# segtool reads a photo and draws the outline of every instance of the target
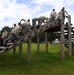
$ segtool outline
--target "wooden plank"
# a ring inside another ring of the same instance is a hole
[[[69,40],[68,45],[68,55],[71,56],[72,56],[72,50],[71,37],[71,16],[69,14],[68,19],[68,42]]]
[[[28,42],[28,46],[27,53],[27,63],[30,64],[31,60],[30,62],[30,58],[31,48],[31,36]]]
[[[9,49],[14,48],[12,44],[11,46],[10,44]]]
[[[40,49],[40,45],[39,40],[40,42],[39,37],[39,33],[37,36],[37,50],[39,53]]]
[[[61,59],[64,59],[65,58],[64,51],[64,39],[65,41],[64,36],[64,17],[65,19],[64,15],[64,11],[62,11],[62,15],[61,28],[61,50],[60,54],[61,52],[60,56],[61,54]]]
[[[22,53],[22,43],[20,43],[19,48],[19,54],[21,57]]]
[[[8,48],[9,47],[1,46],[0,45],[0,50],[4,50]]]
[[[2,50],[1,49],[0,54],[4,52],[6,50]]]
[[[6,44],[8,45],[6,46],[14,45],[15,43],[10,42]]]
[[[45,49],[46,47],[46,52],[48,52],[48,34],[49,33],[45,32],[45,38],[46,46]]]

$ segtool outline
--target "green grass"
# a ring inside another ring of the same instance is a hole
[[[14,55],[12,50],[1,56],[0,57],[0,75],[74,75],[74,56],[70,57],[68,57],[67,52],[67,48],[65,48],[65,59],[63,60],[60,59],[60,45],[55,45],[53,48],[52,45],[49,44],[49,49],[47,50],[49,50],[47,54],[45,51],[45,46],[44,44],[40,44],[40,52],[37,52],[37,46],[36,44],[32,44],[31,55],[31,64],[28,65],[26,62],[27,45],[28,44],[23,44],[23,52],[21,58],[19,55],[19,51],[17,46],[16,55],[15,53]]]

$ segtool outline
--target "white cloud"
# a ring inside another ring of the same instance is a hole
[[[69,7],[70,6],[74,5],[74,0],[65,0],[65,5],[66,3]]]
[[[54,8],[59,7],[57,6],[62,7],[64,2],[63,0],[33,0],[32,2],[39,5],[48,5],[53,7]]]
[[[1,12],[0,17],[0,27],[6,26],[8,25],[11,26],[16,22],[16,23],[20,21],[22,18],[26,19],[31,18],[31,12],[30,14],[31,9],[27,8],[29,7],[24,4],[18,4],[17,5],[16,0],[11,0],[13,1],[9,0],[1,0],[0,3],[0,14]],[[7,22],[5,21],[4,20],[5,17],[9,19]],[[1,29],[2,28],[0,28],[0,29]]]
[[[30,4],[24,4],[26,3],[21,4],[20,2],[20,4],[16,3],[16,0],[0,0],[0,29],[1,31],[1,27],[7,26],[7,25],[11,27],[11,25],[12,27],[15,22],[17,24],[22,18],[26,19],[30,18],[31,19],[35,17],[44,16],[44,15],[48,17],[50,16],[50,12],[51,12],[54,7],[58,13],[58,11],[64,6],[65,6],[70,15],[71,13],[73,19],[74,14],[74,10],[71,10],[71,6],[73,6],[74,4],[74,0],[31,0]],[[47,7],[49,10],[42,12],[40,12],[44,9],[46,9],[45,5],[47,5]],[[7,18],[9,20],[6,21],[3,19]],[[74,23],[74,21],[72,18],[72,23]],[[34,4],[35,4],[35,6],[31,5]],[[32,6],[34,7],[31,7]],[[50,7],[52,8],[49,8]]]

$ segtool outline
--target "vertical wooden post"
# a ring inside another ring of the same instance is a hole
[[[65,12],[63,7],[61,11],[62,12],[62,16],[61,25],[61,59],[64,59],[65,55],[64,54],[64,44],[65,40],[64,33],[64,26],[65,16]]]
[[[62,24],[61,27],[61,59],[64,59],[64,24]]]
[[[39,43],[40,45],[39,40],[40,42],[39,37],[39,33],[37,36],[37,49],[38,53],[40,50],[40,46]]]
[[[45,38],[46,48],[46,52],[48,52],[48,34],[49,33],[45,32]]]
[[[30,59],[31,47],[31,36],[28,41],[28,45],[27,54],[27,63],[30,64]]]
[[[73,43],[72,41],[72,54],[74,54]]]
[[[13,54],[15,54],[16,48],[13,49]]]
[[[72,50],[71,37],[71,16],[69,14],[68,19],[68,55],[71,56],[72,54]]]
[[[65,42],[64,35],[64,26],[65,14],[64,9],[62,9],[62,14],[61,27],[61,59],[64,59],[65,55],[64,57],[64,40]]]
[[[22,43],[20,43],[19,48],[19,54],[21,57],[22,53]]]

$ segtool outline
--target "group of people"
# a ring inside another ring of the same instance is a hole
[[[34,18],[32,19],[32,23],[33,27],[39,26],[46,23],[53,22],[57,20],[58,23],[61,23],[61,20],[64,19],[65,21],[65,17],[68,17],[68,14],[66,10],[65,11],[65,7],[64,7],[57,13],[55,9],[52,10],[50,14],[50,17],[49,18],[44,16],[38,17],[39,18]]]
[[[23,36],[25,33],[29,32],[29,27],[31,26],[30,21],[30,19],[27,20],[29,21],[27,21],[23,19],[21,19],[21,21],[17,24],[19,25],[14,24],[10,33],[7,32],[6,29],[3,29],[2,31],[2,35],[0,35],[0,46],[6,46],[8,42],[9,41],[14,42],[16,39],[18,41],[21,37],[19,36]],[[24,23],[23,24],[20,22],[24,21]]]
[[[49,22],[54,22],[56,20],[59,22],[57,23],[61,23],[62,19],[64,21],[66,16],[66,18],[68,18],[68,14],[66,10],[65,11],[65,7],[63,7],[58,13],[54,10],[56,9],[53,9],[50,15]]]
[[[2,35],[0,35],[0,46],[4,46],[2,45],[6,46],[9,40],[12,42],[14,42],[15,39],[18,40],[20,39],[20,35],[21,36],[28,32],[33,28],[36,27],[36,20],[37,22],[38,20],[38,25],[37,26],[40,26],[42,23],[53,22],[56,20],[60,23],[62,19],[65,19],[65,17],[69,17],[68,16],[68,14],[65,10],[64,6],[59,13],[58,11],[58,15],[55,10],[54,8],[50,14],[50,18],[48,18],[44,16],[42,16],[38,18],[33,18],[32,21],[32,25],[31,27],[30,19],[27,20],[27,21],[23,19],[22,18],[18,24],[18,26],[15,24],[14,24],[10,33],[10,35],[4,28],[2,31]],[[67,15],[67,16],[65,14],[66,12]],[[24,21],[24,23],[21,22]],[[8,36],[8,34],[9,34],[9,35]]]
[[[41,17],[35,18],[32,19],[32,23],[33,27],[36,27],[38,24],[38,26],[42,25],[42,24],[47,22],[48,21],[48,17],[43,16],[39,16]]]

